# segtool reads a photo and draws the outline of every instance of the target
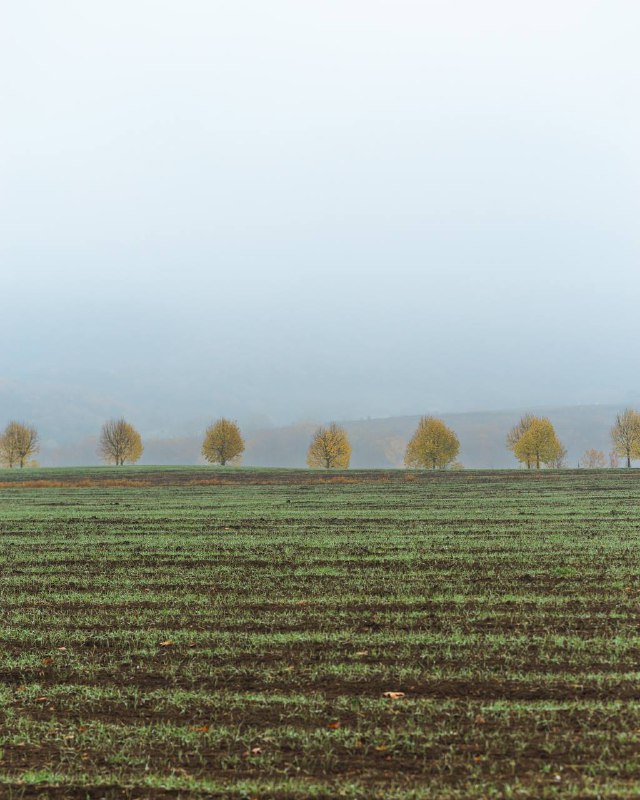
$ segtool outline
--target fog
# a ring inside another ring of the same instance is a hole
[[[162,436],[193,434],[203,421],[224,413],[250,425],[553,405],[632,402],[640,388],[637,301],[640,290],[640,131],[638,31],[640,8],[636,2],[571,0],[538,3],[376,0],[112,0],[108,3],[23,0],[3,6],[0,30],[1,109],[0,146],[0,412],[34,420],[48,437],[91,431],[103,416],[125,413],[147,433]]]

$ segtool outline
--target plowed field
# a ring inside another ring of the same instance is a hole
[[[640,471],[414,473],[371,471],[332,474],[296,471],[135,468],[127,469],[3,471],[0,480],[0,798],[426,798],[553,797],[632,798],[640,796]]]

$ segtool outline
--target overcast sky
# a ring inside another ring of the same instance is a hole
[[[0,297],[0,380],[74,387],[74,392],[108,392],[114,403],[148,405],[170,428],[171,420],[204,414],[265,415],[275,422],[555,404],[625,401],[640,392],[638,300],[640,296],[640,103],[640,5],[634,0],[467,0],[108,0],[19,0],[0,8]]]

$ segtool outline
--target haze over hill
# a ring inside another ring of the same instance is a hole
[[[634,99],[640,79],[637,39],[640,5],[622,0],[515,3],[505,0],[433,2],[344,0],[302,4],[297,0],[180,0],[97,3],[27,0],[6,5],[0,30],[0,69],[13,79],[4,87],[0,163],[0,337],[0,422],[15,417],[36,423],[44,438],[43,463],[92,436],[105,418],[125,414],[148,440],[193,437],[214,417],[228,414],[253,432],[302,420],[342,420],[549,406],[632,403],[640,386],[637,299],[640,292],[639,161],[640,108]],[[498,453],[463,454],[464,461],[501,464]],[[267,446],[250,457],[264,464]]]
[[[18,416],[19,411],[39,428],[43,444],[38,460],[44,466],[98,465],[97,440],[102,422],[110,415],[124,414],[135,420],[143,435],[145,450],[141,464],[202,464],[200,453],[203,431],[212,418],[202,413],[186,418],[166,419],[164,426],[158,424],[157,410],[147,414],[144,406],[123,407],[107,396],[91,395],[80,398],[74,391],[50,388],[44,395],[7,382],[0,383],[0,417],[7,419]],[[616,414],[623,407],[619,404],[541,408],[530,407],[510,410],[439,414],[456,431],[461,443],[460,461],[468,468],[504,468],[517,466],[512,454],[504,448],[506,433],[522,414],[529,411],[549,416],[568,451],[567,466],[576,466],[584,451],[593,447],[607,453],[611,447],[609,431]],[[242,464],[249,466],[305,466],[306,451],[313,431],[325,419],[320,417],[284,426],[275,426],[263,417],[247,415],[242,422],[247,444]],[[353,447],[352,467],[396,467],[402,465],[405,447],[417,424],[420,415],[401,416],[342,421],[348,431]]]

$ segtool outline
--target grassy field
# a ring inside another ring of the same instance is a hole
[[[352,472],[335,475],[284,471],[137,468],[0,472],[0,797],[5,798],[162,798],[167,797],[348,798],[640,797],[640,471],[454,473]]]

